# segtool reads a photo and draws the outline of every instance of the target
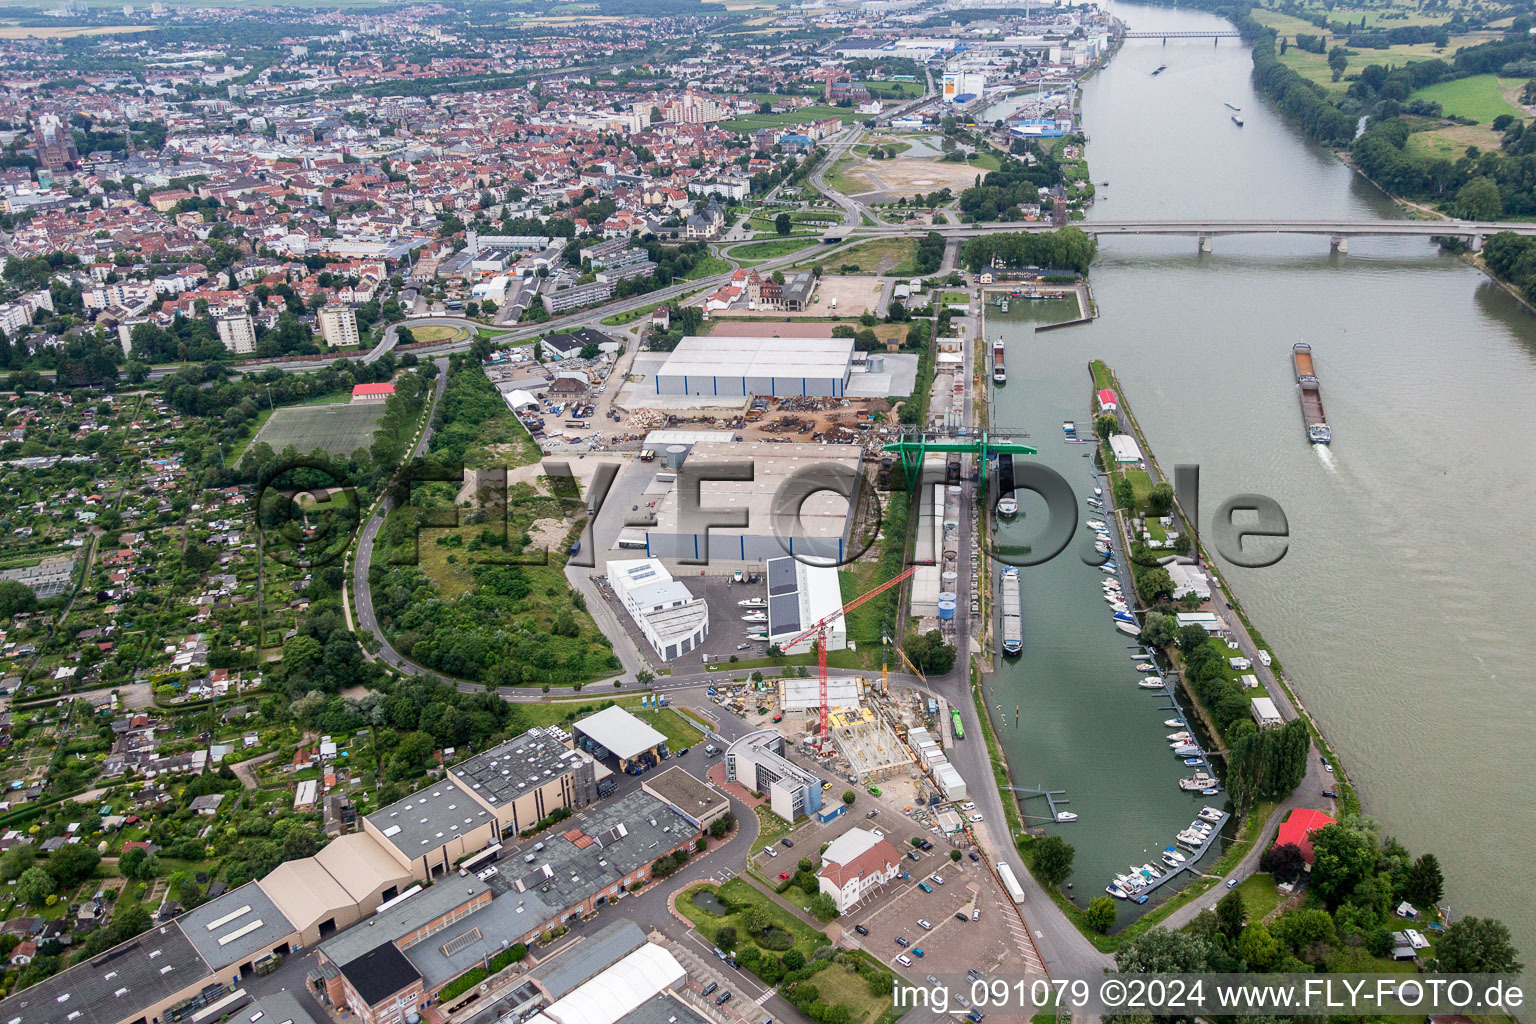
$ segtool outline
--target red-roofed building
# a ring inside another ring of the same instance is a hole
[[[873,833],[860,828],[853,828],[832,842],[822,856],[822,867],[819,873],[819,889],[833,898],[840,912],[847,912],[869,892],[898,876],[900,872],[899,854],[889,842]]]
[[[1323,812],[1304,808],[1298,808],[1293,810],[1279,828],[1275,846],[1292,844],[1298,847],[1309,864],[1313,862],[1314,856],[1310,836],[1317,830],[1336,823],[1335,819]]]
[[[1115,412],[1118,408],[1118,401],[1116,393],[1111,389],[1105,389],[1098,390],[1097,397],[1099,412]]]
[[[352,393],[352,401],[356,402],[369,401],[385,401],[395,393],[395,386],[391,383],[378,383],[376,384],[359,384],[354,386]]]

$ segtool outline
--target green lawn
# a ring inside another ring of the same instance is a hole
[[[852,108],[843,108],[814,105],[781,114],[751,114],[720,123],[720,127],[730,131],[751,132],[763,127],[779,127],[832,118],[838,118],[844,125],[863,121],[866,117]]]
[[[1241,895],[1248,920],[1252,922],[1260,921],[1282,903],[1286,896],[1276,886],[1270,874],[1256,872],[1234,890]]]
[[[836,254],[829,259],[829,271],[833,269],[831,265],[857,267],[858,272],[892,274],[905,276],[918,273],[913,263],[919,241],[915,238],[895,237],[868,240]]]
[[[740,260],[766,260],[788,255],[815,244],[816,239],[801,237],[791,237],[756,241],[736,246],[728,251],[732,258]]]
[[[713,255],[709,255],[699,260],[684,276],[684,280],[696,280],[733,270],[733,266],[727,261]]]
[[[1498,78],[1490,73],[1437,84],[1414,92],[1411,98],[1440,102],[1446,115],[1456,115],[1474,119],[1484,125],[1501,115],[1507,114],[1519,119],[1523,113],[1504,98],[1504,92],[1523,86],[1523,80],[1514,78]]]
[[[677,896],[675,905],[682,914],[694,923],[699,933],[713,943],[717,928],[726,925],[734,926],[740,941],[751,941],[744,920],[746,910],[753,906],[760,908],[774,926],[788,932],[794,939],[794,944],[808,959],[818,947],[827,943],[826,935],[803,923],[785,908],[741,878],[734,878],[719,886],[705,884],[692,887]],[[720,916],[695,906],[693,896],[701,890],[713,892],[733,908],[730,914]]]

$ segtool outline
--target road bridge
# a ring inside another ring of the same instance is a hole
[[[1335,250],[1347,252],[1350,237],[1455,237],[1467,241],[1472,250],[1479,250],[1487,237],[1504,231],[1536,237],[1536,223],[1456,220],[1426,221],[1403,220],[1315,221],[1299,220],[1100,220],[1076,222],[1070,225],[1098,238],[1129,235],[1163,235],[1196,237],[1201,251],[1211,252],[1214,237],[1229,235],[1308,235],[1328,237]],[[1005,232],[1048,232],[1056,229],[1053,223],[1035,221],[1031,222],[995,222],[937,226],[931,229],[948,237],[966,238]],[[859,234],[897,235],[914,233],[911,228],[877,228]]]
[[[1234,30],[1224,31],[1175,31],[1169,32],[1129,31],[1123,33],[1123,39],[1161,39],[1165,42],[1169,39],[1207,39],[1240,38],[1240,33]]]

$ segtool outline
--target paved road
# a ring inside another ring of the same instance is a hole
[[[830,147],[828,152],[808,177],[808,183],[842,210],[848,228],[856,228],[861,224],[864,208],[860,203],[826,184],[824,174],[865,135],[865,130],[860,126],[855,126],[838,136]]]
[[[372,633],[379,645],[376,657],[399,670],[413,675],[424,670],[408,661],[390,645],[376,619],[368,577],[369,568],[377,535],[392,504],[386,499],[378,508],[364,527],[359,537],[353,568],[353,605],[359,629]],[[407,462],[425,453],[433,429],[433,419],[438,405],[445,391],[448,377],[448,361],[446,357],[440,357],[434,361],[439,371],[425,425],[417,444],[413,447]]]

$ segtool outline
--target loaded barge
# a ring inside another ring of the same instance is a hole
[[[1020,577],[1017,567],[1009,567],[1002,575],[1002,611],[1001,632],[1003,653],[1008,656],[1018,656],[1022,650],[1022,631]]]
[[[1299,342],[1293,345],[1293,362],[1307,436],[1311,443],[1326,445],[1331,444],[1331,429],[1327,423],[1320,393],[1320,386],[1315,371],[1310,344]]]
[[[1000,333],[992,348],[993,364],[992,380],[996,383],[1006,383],[1005,350],[1003,337]]]

